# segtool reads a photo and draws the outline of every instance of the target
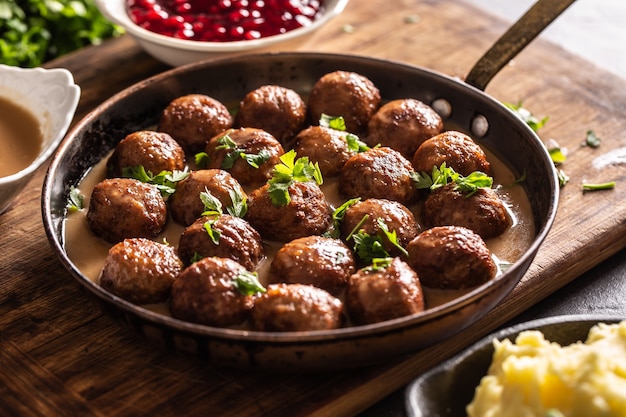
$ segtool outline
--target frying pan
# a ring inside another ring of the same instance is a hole
[[[512,290],[526,272],[553,223],[558,202],[558,182],[553,164],[543,144],[533,131],[517,116],[483,91],[492,76],[574,0],[541,0],[493,46],[476,65],[465,82],[425,69],[401,63],[353,55],[316,53],[271,53],[240,56],[197,63],[173,69],[138,83],[107,100],[76,125],[59,147],[51,162],[42,190],[42,211],[44,226],[51,245],[63,265],[104,311],[126,326],[154,341],[173,349],[196,354],[216,364],[233,367],[290,370],[320,370],[362,366],[418,350],[452,336],[485,315]],[[487,148],[507,165],[516,176],[526,175],[523,185],[530,201],[537,235],[527,250],[507,271],[493,280],[453,300],[414,315],[375,324],[324,331],[275,333],[218,328],[184,322],[129,303],[105,291],[82,274],[68,256],[64,247],[64,222],[70,189],[128,133],[155,125],[162,109],[174,98],[189,93],[204,93],[224,102],[236,102],[253,89],[266,84],[279,84],[306,94],[318,78],[327,73],[338,69],[357,72],[369,78],[378,86],[384,99],[414,97],[439,109],[445,122],[470,132],[480,145]]]

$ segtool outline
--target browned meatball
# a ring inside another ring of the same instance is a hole
[[[510,220],[505,206],[495,190],[490,188],[479,188],[477,192],[470,196],[456,188],[455,183],[450,183],[445,186],[431,192],[424,202],[422,214],[422,220],[432,226],[438,226],[451,225],[462,226],[472,230],[480,235],[484,240],[501,234],[510,226]]]
[[[379,145],[393,148],[399,152],[407,159],[411,160],[419,146],[426,140],[440,133],[443,128],[442,119],[436,111],[426,104],[416,99],[397,99],[383,105],[370,120],[368,126],[368,135],[365,140],[368,145],[373,146]]]
[[[185,167],[185,153],[181,146],[168,134],[163,132],[147,131],[137,131],[128,135],[118,143],[113,153],[107,162],[107,172],[109,177],[121,177],[123,174],[123,169],[129,167],[143,166],[145,170],[155,175],[163,171],[183,170]]]
[[[94,234],[112,243],[116,243],[126,238],[137,237],[153,237],[159,234],[165,226],[167,218],[167,207],[162,195],[156,187],[131,178],[116,178],[104,180],[96,185],[93,189],[87,214],[87,223]]]
[[[264,85],[248,93],[240,103],[239,109],[235,117],[235,127],[255,127],[266,131],[273,135],[284,146],[304,127],[307,115],[306,104],[299,94],[291,89],[275,85]]]
[[[233,202],[231,198],[231,193],[239,194],[242,198],[247,198],[246,194],[239,182],[235,179],[226,171],[217,169],[202,170],[192,171],[188,176],[177,184],[175,193],[171,195],[168,201],[171,215],[174,221],[185,226],[188,226],[198,219],[205,210],[204,205],[200,198],[200,194],[207,191],[222,203],[224,212],[226,212],[226,208],[232,206]]]
[[[338,176],[345,162],[356,153],[349,148],[346,138],[347,132],[320,126],[312,126],[296,134],[293,150],[294,149],[299,157],[308,157],[311,162],[318,163],[320,170],[325,178]]]
[[[168,133],[179,143],[188,154],[203,151],[210,138],[231,127],[233,123],[233,119],[227,108],[219,101],[211,97],[200,94],[190,94],[173,99],[163,111],[159,121],[157,130]]]
[[[365,152],[359,153],[351,157],[343,166],[339,178],[339,193],[347,198],[383,198],[397,201],[406,204],[414,200],[417,194],[412,178],[413,168],[409,161],[398,152],[390,148],[382,147],[371,149]]]
[[[190,322],[213,326],[225,327],[241,324],[247,319],[254,303],[252,296],[241,294],[236,288],[234,283],[240,274],[247,272],[244,267],[231,259],[211,257],[198,261],[184,269],[172,286],[171,290],[170,309],[172,316]]]
[[[444,161],[448,167],[450,167],[462,175],[466,176],[475,171],[479,171],[491,176],[491,167],[482,148],[472,140],[469,136],[457,131],[446,131],[427,140],[418,148],[413,157],[412,161],[415,171],[431,173],[434,166],[439,167]]]
[[[332,218],[333,210],[319,186],[313,181],[307,182],[294,182],[289,186],[290,202],[285,205],[275,205],[272,201],[268,192],[269,186],[268,184],[251,192],[249,196],[248,210],[246,218],[264,239],[287,242],[302,237],[312,235],[320,235],[329,229],[332,224]]]
[[[410,242],[407,248],[409,254],[408,263],[418,274],[423,285],[428,287],[446,289],[467,289],[483,283],[491,279],[495,276],[497,268],[485,243],[479,235],[466,228],[454,226],[443,226],[429,229],[423,232]]]
[[[332,294],[339,295],[344,289],[350,276],[355,272],[355,265],[353,256],[351,251],[341,240],[318,236],[309,236],[294,240],[282,246],[273,258],[270,270],[273,282],[297,283],[313,285],[326,290]]]
[[[178,246],[178,254],[185,265],[189,265],[193,259],[208,257],[219,257],[233,259],[249,270],[254,270],[264,255],[264,250],[260,234],[246,221],[238,217],[224,214],[220,216],[203,217],[198,219],[184,230],[180,238]],[[212,231],[212,237],[207,230],[208,226]]]
[[[349,316],[355,324],[367,324],[381,322],[424,311],[424,301],[422,287],[417,273],[406,263],[398,258],[393,258],[389,264],[383,267],[368,267],[361,269],[350,277],[345,298],[345,306]]]
[[[369,199],[357,202],[348,208],[341,223],[340,229],[342,238],[345,239],[352,233],[357,233],[360,229],[371,236],[379,236],[385,250],[393,256],[400,256],[401,252],[396,246],[391,243],[381,230],[379,219],[381,219],[387,227],[388,231],[396,233],[398,243],[403,247],[411,241],[419,232],[420,228],[412,212],[405,206],[395,201],[383,199]]]
[[[205,150],[209,157],[209,168],[223,169],[227,171],[243,185],[257,185],[263,183],[271,177],[275,165],[280,163],[280,156],[284,154],[284,149],[275,137],[263,130],[254,128],[242,128],[228,130],[212,138],[208,144]],[[246,159],[241,157],[241,153],[254,157],[258,156],[260,159],[252,164]]]
[[[115,244],[108,252],[99,281],[101,286],[108,291],[126,300],[136,304],[145,304],[164,302],[170,294],[170,287],[182,270],[182,264],[173,247],[143,238],[131,238]]]
[[[282,284],[270,284],[266,292],[257,297],[251,316],[251,323],[254,330],[263,331],[305,331],[334,329],[340,327],[343,304],[340,300],[324,290],[310,285],[296,284]]]
[[[322,76],[314,85],[310,94],[308,102],[309,113],[313,122],[317,123],[323,114],[335,117],[343,117],[346,124],[347,131],[360,135],[366,132],[369,121],[379,107],[381,98],[379,90],[372,81],[362,75],[353,72],[343,71],[335,71]]]

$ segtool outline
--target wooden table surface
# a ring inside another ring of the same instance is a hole
[[[0,217],[0,365],[0,416],[354,416],[413,378],[504,323],[626,246],[626,193],[625,82],[539,38],[493,79],[486,92],[505,102],[521,101],[538,116],[550,116],[547,125],[539,132],[542,139],[554,138],[569,151],[564,168],[571,180],[562,190],[556,222],[528,273],[512,293],[495,310],[469,328],[441,344],[388,364],[359,370],[303,375],[274,375],[216,368],[192,356],[163,351],[118,325],[99,311],[62,267],[47,242],[40,216],[40,193],[46,167],[41,169],[7,212]],[[276,47],[271,50],[319,51],[368,55],[418,65],[463,78],[480,55],[505,31],[508,25],[458,0],[352,0],[343,14],[308,39]],[[46,66],[68,68],[83,90],[76,121],[114,93],[140,80],[168,69],[141,51],[130,38],[124,37],[64,57]],[[581,183],[614,180],[618,186],[612,191],[582,193]],[[580,146],[589,128],[604,140],[598,149]],[[613,163],[600,163],[613,153]]]

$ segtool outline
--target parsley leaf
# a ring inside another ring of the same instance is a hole
[[[247,154],[240,148],[237,145],[230,137],[228,131],[216,141],[220,144],[216,148],[216,150],[221,150],[223,149],[231,151],[225,155],[220,168],[225,169],[230,169],[238,159],[243,159],[251,166],[258,169],[260,165],[261,165],[271,158],[271,154],[268,150],[263,149],[257,154]]]
[[[246,196],[241,193],[239,189],[232,189],[228,191],[231,199],[232,204],[226,208],[227,212],[231,215],[237,217],[243,218],[246,214],[248,209],[247,200]]]
[[[215,217],[217,218],[210,219],[206,221],[203,225],[204,228],[214,245],[219,245],[219,241],[221,236],[221,232],[218,230],[213,228],[214,225],[217,221],[219,217]]]
[[[248,296],[253,295],[257,293],[265,293],[267,290],[263,286],[258,280],[258,274],[255,272],[243,271],[236,276],[233,281],[233,285],[237,291],[243,295]]]
[[[199,152],[194,155],[194,160],[196,165],[199,169],[203,169],[208,167],[209,163],[209,155],[205,152]]]
[[[84,195],[80,193],[79,189],[78,189],[73,186],[70,187],[69,199],[66,207],[69,213],[73,213],[82,210],[84,207]]]
[[[345,202],[340,206],[334,210],[332,215],[333,221],[333,226],[330,231],[325,233],[326,236],[331,237],[338,238],[340,233],[340,226],[345,216],[347,209],[361,200],[358,196]]]
[[[336,117],[322,114],[318,124],[321,126],[336,130],[345,132],[347,128],[346,129],[345,119],[341,116]],[[364,152],[370,149],[368,145],[361,141],[357,135],[351,133],[347,133],[343,138],[347,143],[348,149],[354,152],[359,153]]]
[[[584,143],[583,141],[583,146],[588,146],[594,148],[595,148],[599,147],[601,143],[601,139],[597,136],[593,130],[588,130],[586,133],[586,137]]]
[[[387,225],[381,217],[376,220],[379,230],[378,234],[371,235],[366,232],[361,227],[365,221],[370,217],[365,215],[345,240],[353,239],[354,243],[353,249],[359,258],[366,263],[371,263],[373,259],[390,257],[389,253],[384,247],[384,238],[399,250],[403,255],[408,256],[407,251],[399,244],[396,231],[390,231]]]
[[[391,265],[393,258],[389,257],[384,257],[386,258],[376,258],[372,259],[372,263],[368,267],[364,268],[365,270],[370,271],[378,271],[383,270]]]
[[[493,178],[480,171],[474,171],[467,176],[463,176],[455,171],[452,167],[447,167],[445,161],[438,167],[434,165],[431,176],[425,172],[418,173],[413,171],[412,175],[412,179],[417,189],[427,189],[434,190],[444,186],[451,182],[455,183],[455,189],[464,193],[467,198],[476,193],[481,188],[491,188],[493,184]]]

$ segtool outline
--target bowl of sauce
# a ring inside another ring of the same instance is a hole
[[[80,89],[74,82],[72,74],[64,69],[23,68],[0,65],[0,213],[6,211],[14,199],[29,181],[34,173],[52,154],[67,131],[73,118],[80,96]]]

